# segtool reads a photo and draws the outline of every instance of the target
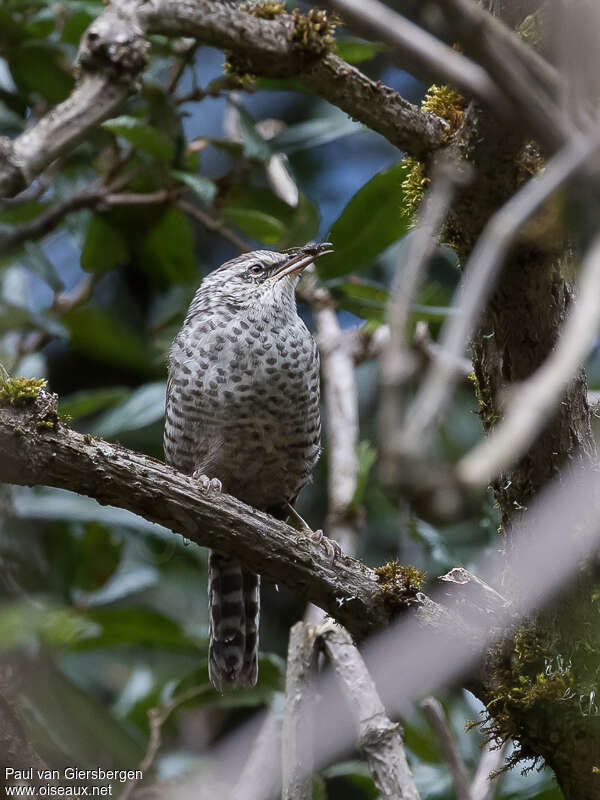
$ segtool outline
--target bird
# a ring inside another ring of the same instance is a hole
[[[306,245],[281,252],[266,250],[247,252],[222,264],[203,279],[191,302],[181,328],[170,348],[164,435],[165,462],[196,479],[202,492],[225,491],[246,503],[281,518],[295,513],[293,507],[300,490],[309,481],[320,454],[320,392],[319,353],[314,339],[297,312],[295,290],[302,272],[319,258],[333,251],[330,242]],[[219,691],[255,686],[258,672],[258,628],[260,608],[260,577],[245,569],[235,557],[210,550],[208,562],[209,636],[208,670],[211,683]]]

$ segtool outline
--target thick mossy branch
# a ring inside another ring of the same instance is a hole
[[[565,736],[571,736],[578,727],[584,729],[590,716],[599,712],[593,700],[595,692],[586,680],[582,681],[575,664],[570,658],[556,654],[557,642],[541,627],[528,624],[516,629],[512,645],[504,642],[490,652],[488,662],[490,695],[482,728],[488,737],[498,742],[514,740],[517,744],[509,766],[528,759],[539,759],[543,756],[538,747],[533,747],[530,741],[539,739],[542,730],[553,730],[553,737],[557,737],[559,727]],[[585,701],[591,702],[590,708],[585,707]]]
[[[421,111],[434,114],[439,118],[445,120],[447,125],[444,135],[444,142],[448,143],[453,135],[462,125],[466,100],[458,91],[449,86],[443,85],[435,85],[430,86],[421,104]],[[418,211],[430,181],[424,163],[409,155],[402,161],[408,167],[408,172],[402,183],[406,211],[415,223]]]

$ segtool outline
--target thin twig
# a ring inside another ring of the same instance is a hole
[[[380,325],[373,329],[368,323],[343,331],[340,345],[353,360],[355,366],[359,366],[365,362],[380,357],[389,342],[390,334],[389,326],[385,324]],[[427,321],[420,320],[416,322],[414,334],[409,346],[419,364],[418,371],[419,375],[430,364],[445,356],[439,344],[432,339]],[[473,371],[472,362],[465,357],[451,358],[451,362],[458,375],[465,378]]]
[[[433,697],[428,697],[421,701],[420,705],[423,712],[436,734],[441,747],[444,759],[449,768],[458,800],[472,800],[467,769],[460,753],[453,733],[450,728],[443,709],[438,700]]]
[[[458,477],[469,486],[487,486],[491,479],[518,460],[544,427],[569,383],[583,366],[583,362],[596,344],[600,325],[600,237],[596,237],[584,260],[580,276],[577,302],[572,306],[557,345],[540,367],[516,389],[503,417],[487,438],[461,459],[457,466]]]
[[[476,772],[471,784],[470,789],[471,800],[492,800],[496,790],[499,786],[501,775],[497,774],[503,763],[508,747],[508,743],[504,743],[501,747],[495,747],[486,742],[483,747],[481,755]]]
[[[291,628],[289,641],[286,678],[285,703],[282,734],[282,800],[312,800],[313,753],[315,701],[313,680],[316,663],[315,628],[299,621]]]
[[[352,554],[356,552],[361,525],[360,516],[352,507],[357,486],[359,469],[358,456],[359,423],[358,412],[358,394],[352,358],[341,345],[343,340],[343,334],[330,294],[326,292],[329,297],[329,303],[318,303],[314,306],[327,418],[328,470],[328,512],[326,520],[327,535],[339,542],[343,551]]]
[[[325,524],[327,535],[339,544],[343,552],[351,555],[355,555],[362,527],[363,509],[353,507],[359,474],[358,444],[359,436],[358,391],[354,370],[354,355],[346,345],[345,332],[341,329],[335,308],[335,302],[328,289],[320,285],[314,272],[306,275],[299,288],[299,295],[311,305],[316,323],[327,418],[328,470],[328,511]],[[309,604],[304,617],[305,622],[316,624],[324,619],[322,610]]]
[[[419,800],[419,794],[410,770],[405,753],[400,726],[389,719],[363,659],[346,630],[330,622],[326,622],[317,628],[317,634],[333,667],[357,728],[359,746],[365,756],[376,787],[384,800]]]
[[[440,345],[432,339],[429,329],[429,325],[425,320],[421,320],[416,323],[414,335],[411,344],[412,351],[417,355],[422,357],[423,367],[443,358],[447,357]],[[465,379],[473,373],[473,364],[469,359],[462,357],[452,358],[451,356],[448,360],[451,367],[455,370],[457,377]]]
[[[172,68],[169,77],[166,88],[166,93],[170,95],[174,93],[186,67],[193,61],[195,53],[198,47],[198,44],[194,42],[190,47],[177,58],[175,63]]]
[[[44,210],[30,221],[13,226],[11,230],[0,235],[0,254],[5,255],[26,241],[31,241],[42,237],[54,230],[67,215],[76,211],[93,206],[98,202],[103,190],[101,182],[95,182],[78,193]]]
[[[147,748],[144,756],[137,768],[142,777],[130,779],[125,785],[119,796],[120,800],[128,800],[140,781],[144,779],[145,774],[153,764],[160,748],[162,739],[162,728],[170,715],[178,706],[206,692],[208,687],[206,684],[192,687],[173,698],[168,704],[149,709],[147,713],[149,722],[150,733]]]
[[[148,193],[137,193],[133,192],[123,193],[108,193],[101,196],[98,204],[101,208],[103,205],[110,206],[145,205],[152,205],[166,203],[176,198],[182,189],[163,189]]]
[[[131,170],[120,175],[107,186],[100,181],[94,181],[78,193],[47,208],[30,221],[13,226],[11,230],[0,235],[0,254],[6,255],[26,241],[30,241],[44,237],[58,226],[67,215],[86,208],[102,210],[109,207],[120,205],[145,205],[165,203],[177,197],[181,190],[161,190],[147,194],[137,193],[122,193],[121,191],[133,178],[138,171]]]
[[[599,140],[596,133],[589,137],[577,136],[551,159],[543,173],[531,179],[490,219],[472,251],[464,270],[464,274],[453,301],[454,314],[450,315],[443,327],[440,340],[442,358],[431,365],[409,413],[402,435],[402,447],[411,453],[423,447],[430,435],[435,420],[442,410],[447,407],[456,378],[452,360],[461,357],[495,284],[501,266],[514,238],[522,225],[552,193],[566,181],[597,151]]]

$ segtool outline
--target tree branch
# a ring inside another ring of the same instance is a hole
[[[365,756],[375,784],[383,800],[421,800],[409,767],[404,748],[401,727],[389,719],[364,661],[347,631],[327,621],[316,629],[335,672],[358,730],[358,744]]]
[[[295,529],[227,495],[203,494],[195,481],[160,462],[117,445],[74,432],[57,420],[57,397],[42,391],[36,400],[25,405],[0,405],[0,481],[21,485],[48,485],[88,495],[104,505],[115,505],[138,514],[148,520],[165,526],[197,543],[235,556],[268,580],[283,583],[325,610],[358,637],[387,624],[391,617],[391,610],[385,607],[374,572],[355,559],[341,555],[332,566],[329,549],[314,543]]]
[[[297,45],[293,36],[295,23],[293,15],[281,14],[273,20],[260,19],[232,5],[204,0],[113,0],[112,4],[90,25],[81,42],[78,59],[82,75],[81,81],[70,96],[14,141],[0,138],[0,196],[12,196],[23,190],[46,167],[60,155],[73,149],[93,127],[114,114],[129,95],[136,90],[138,76],[145,65],[147,43],[143,36],[151,34],[194,37],[198,42],[235,53],[236,63],[247,72],[270,77],[299,77],[314,91],[415,157],[423,158],[443,144],[447,124],[434,114],[423,112],[392,89],[372,80],[332,53],[323,53],[323,46]]]
[[[282,734],[282,800],[311,800],[313,793],[312,788],[314,728],[316,717],[314,681],[317,652],[315,648],[315,628],[302,622],[298,622],[291,628],[289,640],[287,663],[284,712]]]
[[[361,527],[361,515],[353,506],[359,472],[358,449],[359,432],[358,391],[355,378],[353,359],[339,344],[343,334],[331,297],[325,289],[330,302],[315,306],[317,337],[320,354],[327,417],[328,463],[328,510],[326,522],[326,530],[329,536],[339,542],[345,552],[356,553]]]
[[[445,760],[449,767],[458,800],[471,800],[471,796],[468,773],[452,731],[450,728],[443,709],[439,701],[433,697],[427,697],[420,704],[424,714],[438,738]]]
[[[488,743],[484,744],[480,760],[470,788],[471,800],[492,800],[496,790],[498,788],[500,775],[496,774],[502,765],[508,748],[508,742],[500,747],[494,747]]]
[[[133,7],[131,0],[115,0],[88,28],[80,45],[78,60],[82,75],[80,82],[68,98],[42,117],[36,124],[12,141],[0,137],[0,196],[13,196],[21,191],[55,159],[74,148],[92,128],[112,115],[136,88],[137,77],[146,64],[147,43],[143,37],[143,32],[132,13]]]
[[[159,190],[151,193],[117,192],[114,184],[107,186],[98,180],[76,194],[61,201],[43,211],[31,220],[12,227],[10,231],[0,234],[0,254],[5,255],[25,242],[43,237],[56,228],[67,215],[85,208],[101,210],[120,205],[149,205],[166,203],[177,197],[179,190]]]

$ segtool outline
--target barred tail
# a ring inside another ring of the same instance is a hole
[[[238,561],[210,551],[208,580],[210,633],[209,656],[209,676],[212,684],[220,691],[236,688],[253,686],[257,679],[258,628],[260,602],[260,577],[243,569]]]

